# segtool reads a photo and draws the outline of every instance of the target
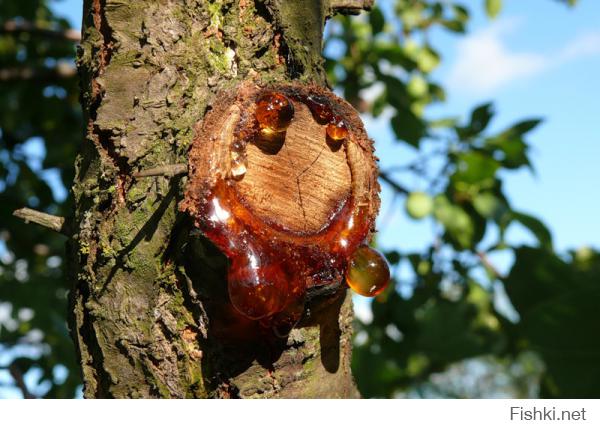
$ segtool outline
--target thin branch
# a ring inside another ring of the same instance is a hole
[[[172,164],[170,165],[166,165],[160,166],[145,170],[140,171],[133,174],[133,176],[137,178],[159,176],[163,176],[170,177],[185,174],[187,174],[188,170],[187,164]]]
[[[12,20],[0,25],[0,34],[16,34],[27,33],[42,36],[48,38],[68,41],[78,43],[81,38],[80,31],[73,29],[57,30],[41,27],[33,23],[25,21],[18,21]]]
[[[330,0],[330,5],[331,15],[338,14],[354,15],[359,13],[364,10],[366,11],[371,10],[374,4],[374,0]]]
[[[37,399],[34,395],[30,393],[27,387],[22,373],[20,369],[15,365],[10,365],[9,370],[10,374],[14,380],[16,385],[21,391],[25,399]]]
[[[63,217],[56,216],[45,213],[28,208],[21,208],[13,212],[13,215],[23,220],[27,223],[31,222],[39,225],[51,230],[62,234],[68,236],[68,230]]]
[[[488,255],[484,252],[480,250],[477,254],[477,255],[485,268],[489,270],[496,278],[501,280],[505,278],[492,263],[489,259]]]
[[[401,194],[409,194],[409,191],[391,178],[390,178],[388,174],[380,171],[379,176],[382,180],[388,184],[397,192]]]
[[[45,81],[54,81],[72,78],[76,76],[77,72],[75,67],[65,62],[59,62],[54,68],[38,67],[13,67],[0,69],[0,82],[7,82],[28,80]]]

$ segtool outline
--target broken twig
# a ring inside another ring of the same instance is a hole
[[[67,228],[65,224],[65,219],[62,217],[52,215],[28,208],[21,208],[13,212],[13,215],[23,220],[27,223],[31,222],[37,224],[53,231],[58,232],[64,235],[68,235]]]

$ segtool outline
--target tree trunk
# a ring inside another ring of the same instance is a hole
[[[77,172],[73,189],[75,208],[70,246],[72,283],[70,324],[81,362],[86,397],[110,398],[141,397],[191,398],[200,397],[357,397],[350,370],[352,310],[349,294],[336,288],[309,301],[310,314],[285,339],[261,338],[233,325],[239,321],[214,309],[225,293],[227,259],[194,229],[187,215],[177,211],[186,180],[184,176],[135,178],[134,173],[164,165],[186,163],[196,124],[201,121],[219,91],[234,87],[244,79],[258,75],[265,82],[301,81],[326,86],[321,50],[322,26],[335,4],[326,0],[128,0],[85,0],[84,5],[84,31],[77,59],[82,85],[82,102],[87,121],[87,135],[76,163]]]

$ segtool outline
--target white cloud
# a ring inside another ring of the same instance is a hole
[[[559,56],[559,63],[563,63],[569,61],[588,56],[592,56],[600,54],[600,32],[590,32],[580,36],[573,40],[562,49]]]
[[[540,53],[512,51],[506,44],[506,37],[518,29],[521,20],[513,19],[501,19],[491,24],[487,27],[466,37],[457,44],[457,58],[447,77],[447,83],[451,90],[457,90],[489,95],[495,90],[512,82],[525,79],[544,72],[550,68],[587,56],[600,55],[600,32],[591,32],[580,36],[572,40],[557,52],[551,55],[545,55]]]

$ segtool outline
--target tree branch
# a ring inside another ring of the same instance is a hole
[[[371,9],[374,4],[374,0],[330,0],[330,15],[338,14],[353,15],[358,14],[363,10],[367,11]]]
[[[165,176],[170,177],[179,175],[183,174],[187,174],[188,168],[187,164],[172,164],[170,165],[165,165],[152,168],[134,173],[133,176],[137,178],[149,177],[158,176]]]
[[[14,380],[16,385],[21,391],[25,399],[37,399],[34,395],[30,393],[25,383],[23,375],[21,371],[16,365],[12,364],[8,369],[10,374]]]
[[[379,172],[379,178],[388,184],[397,192],[401,194],[409,194],[409,191],[405,188],[389,177],[387,173],[381,172]]]
[[[77,74],[76,70],[74,66],[65,62],[59,62],[54,68],[34,67],[15,67],[0,69],[0,82],[9,82],[23,80],[50,81],[62,80],[72,78]]]
[[[488,270],[497,278],[501,280],[505,278],[492,263],[489,259],[488,255],[484,252],[480,251],[476,253],[484,267]]]
[[[74,29],[57,30],[41,27],[33,23],[25,21],[18,21],[12,20],[0,25],[0,34],[17,34],[26,33],[38,35],[48,38],[69,41],[78,43],[81,37],[79,31]]]
[[[27,223],[31,222],[67,236],[69,235],[67,226],[65,224],[65,219],[62,217],[56,216],[41,212],[28,208],[21,208],[13,212],[13,215],[23,220]]]

